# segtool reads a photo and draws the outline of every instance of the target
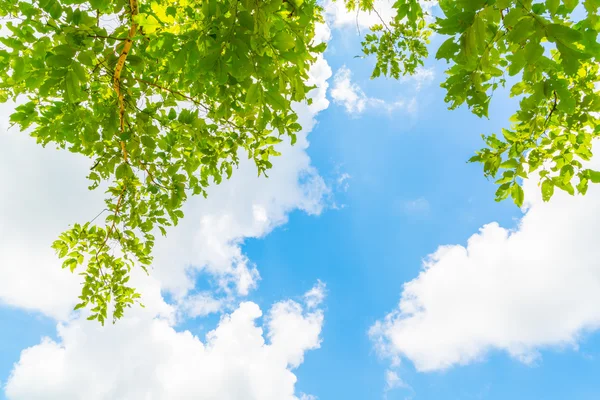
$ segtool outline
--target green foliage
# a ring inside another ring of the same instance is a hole
[[[431,30],[427,26],[424,13],[419,0],[412,0],[398,1],[393,5],[397,12],[393,19],[389,22],[383,19],[375,7],[372,0],[347,0],[346,5],[349,11],[374,12],[379,18],[381,23],[371,27],[371,33],[366,34],[362,44],[363,51],[365,56],[376,55],[376,65],[372,74],[372,79],[381,76],[390,76],[397,79],[403,75],[414,73],[417,67],[423,65],[423,59],[428,56],[427,46]]]
[[[453,64],[447,71],[448,77],[442,85],[447,91],[446,100],[452,109],[465,103],[477,116],[486,117],[492,96],[497,87],[507,87],[507,76],[520,76],[510,88],[510,95],[520,98],[519,110],[512,116],[510,129],[502,129],[501,135],[483,136],[487,147],[479,151],[470,161],[483,163],[485,176],[495,177],[499,186],[496,195],[499,201],[511,196],[516,204],[521,206],[524,200],[519,180],[535,173],[540,179],[543,200],[550,200],[556,187],[573,195],[576,191],[585,195],[589,183],[597,173],[584,168],[582,163],[592,158],[592,142],[600,132],[599,118],[600,100],[596,87],[599,78],[598,61],[600,46],[598,39],[600,1],[556,0],[533,1],[529,0],[448,0],[439,2],[445,17],[439,18],[431,29],[450,36],[439,49],[436,58],[445,59]],[[574,14],[577,5],[584,6]],[[575,15],[581,16],[574,22]]]
[[[287,135],[293,144],[300,128],[290,103],[308,100],[307,71],[325,45],[313,45],[315,24],[322,21],[322,11],[315,0],[162,0],[105,2],[97,0],[0,0],[0,14],[12,35],[0,39],[0,101],[25,99],[11,116],[11,122],[30,132],[42,146],[52,144],[95,160],[89,174],[90,188],[108,187],[103,227],[91,222],[68,229],[53,245],[69,270],[82,270],[84,284],[77,308],[90,307],[92,318],[104,323],[111,308],[113,321],[140,298],[128,285],[130,268],[150,266],[156,232],[164,234],[184,216],[181,209],[189,194],[206,195],[206,187],[231,176],[241,154],[248,154],[262,175],[271,167],[270,157],[280,154],[273,147]],[[447,102],[452,110],[464,104],[477,116],[486,117],[494,91],[511,83],[510,94],[520,98],[520,107],[501,134],[483,135],[486,146],[470,160],[482,163],[485,175],[498,179],[497,201],[511,197],[519,207],[525,202],[521,179],[538,173],[543,200],[549,200],[557,189],[585,194],[590,183],[600,183],[600,173],[584,168],[583,163],[592,157],[592,141],[599,133],[600,98],[597,93],[599,41],[599,0],[439,0],[440,16],[427,15],[420,0],[396,0],[394,19],[373,26],[362,42],[364,55],[377,57],[372,76],[398,77],[415,72],[428,54],[429,39],[434,32],[445,39],[435,55],[450,64],[444,84]],[[377,13],[373,0],[344,0],[348,10]],[[111,27],[104,20],[119,20]]]
[[[382,19],[365,37],[363,48],[365,55],[376,54],[377,60],[372,77],[385,75],[397,78],[402,74],[413,73],[427,55],[427,46],[430,35],[434,32],[444,38],[434,57],[450,64],[442,86],[446,91],[445,99],[451,110],[465,104],[478,117],[488,117],[489,106],[495,90],[509,85],[508,78],[515,76],[521,79],[511,79],[510,95],[520,98],[519,109],[511,119],[511,126],[498,134],[483,135],[486,146],[469,161],[482,163],[485,175],[494,178],[498,186],[495,199],[500,201],[511,197],[518,206],[523,206],[524,196],[520,181],[532,174],[540,179],[543,200],[549,201],[556,187],[571,194],[585,194],[589,184],[598,182],[598,172],[584,168],[582,163],[592,158],[592,142],[600,133],[600,97],[598,93],[600,44],[598,40],[600,0],[439,0],[441,15],[434,19],[426,15],[419,0],[400,0],[394,3],[397,14],[389,25]],[[376,12],[373,0],[348,0],[347,9]],[[426,24],[428,17],[433,23]]]
[[[156,231],[163,234],[183,216],[181,207],[189,194],[206,195],[206,187],[232,175],[242,151],[255,161],[259,175],[271,167],[270,157],[280,154],[274,148],[284,134],[293,141],[300,128],[290,102],[305,100],[310,89],[306,84],[308,69],[324,46],[312,46],[315,24],[321,20],[320,9],[314,0],[297,1],[267,0],[183,0],[176,3],[164,0],[153,0],[148,2],[55,0],[24,1],[1,0],[0,13],[13,35],[0,39],[0,99],[27,99],[11,116],[11,122],[25,129],[43,145],[52,144],[92,158],[94,163],[89,174],[92,189],[108,184],[104,228],[90,223],[75,226],[63,233],[53,246],[64,261],[63,267],[74,271],[83,265],[84,284],[78,308],[91,307],[91,318],[104,323],[112,306],[114,319],[121,318],[125,308],[138,301],[139,295],[127,285],[130,270],[136,265],[145,268],[151,264]],[[104,17],[118,15],[119,23],[112,28],[102,23]]]

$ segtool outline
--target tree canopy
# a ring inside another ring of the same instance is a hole
[[[232,176],[241,155],[254,159],[259,174],[267,174],[278,143],[288,137],[293,145],[301,128],[291,103],[309,101],[308,70],[327,45],[315,42],[315,27],[325,19],[318,0],[119,0],[111,2],[96,0],[0,0],[1,25],[12,33],[0,39],[0,101],[20,101],[9,121],[32,135],[43,146],[50,144],[91,158],[90,189],[107,188],[104,224],[96,220],[73,225],[52,244],[67,269],[82,270],[83,284],[78,308],[90,307],[92,318],[104,323],[111,308],[113,321],[123,316],[124,309],[139,301],[140,295],[128,284],[130,268],[150,266],[155,238],[183,218],[182,207],[188,195],[206,195],[207,186]],[[419,0],[396,0],[394,17],[372,27],[362,40],[363,55],[376,57],[373,79],[382,75],[395,78],[414,73],[428,56],[432,34],[446,37],[434,56],[449,63],[443,86],[450,109],[466,104],[475,115],[486,118],[494,90],[509,86],[511,95],[520,97],[519,107],[505,130],[483,136],[486,145],[470,161],[483,163],[484,175],[498,179],[497,201],[511,197],[519,207],[525,202],[520,180],[532,174],[539,180],[544,200],[549,200],[556,189],[585,194],[589,183],[600,183],[600,173],[585,168],[584,162],[592,157],[592,141],[599,133],[600,98],[597,93],[599,42],[599,0],[440,0],[435,16],[428,14]],[[374,0],[344,0],[349,11],[378,13]]]

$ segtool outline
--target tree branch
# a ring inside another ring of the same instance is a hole
[[[123,48],[121,52],[116,65],[115,68],[113,80],[114,88],[117,94],[119,106],[120,129],[123,134],[124,130],[124,124],[125,112],[124,95],[121,89],[121,74],[123,69],[129,52],[132,46],[132,40],[136,33],[138,26],[134,19],[138,13],[138,5],[137,0],[129,0],[131,11],[131,26]],[[125,143],[121,140],[121,147],[123,151],[123,157],[126,162],[127,160],[127,153],[125,147]]]

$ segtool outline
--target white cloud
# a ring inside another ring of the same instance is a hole
[[[314,44],[326,43],[327,42],[331,39],[331,30],[328,24],[324,23],[319,23],[315,25],[315,29]]]
[[[410,83],[414,85],[416,91],[420,91],[422,88],[431,84],[435,78],[435,71],[433,68],[417,67],[413,75],[403,75],[400,80],[402,82]]]
[[[563,193],[557,193],[550,203],[542,203],[536,181],[528,181],[525,185],[526,196],[530,199],[527,212],[515,230],[507,230],[494,222],[485,226],[468,240],[466,247],[459,245],[442,246],[424,262],[423,269],[417,278],[405,284],[398,308],[372,327],[369,333],[379,350],[397,362],[400,356],[410,359],[420,371],[441,370],[482,360],[490,350],[500,350],[519,360],[528,363],[536,359],[542,349],[565,346],[575,348],[582,333],[600,328],[600,250],[596,233],[600,220],[600,186],[592,186],[586,196],[571,197]]]
[[[341,175],[337,178],[336,183],[337,181],[337,187],[341,189],[342,191],[347,192],[350,186],[350,185],[348,181],[352,178],[350,174],[346,173],[341,173]]]
[[[323,312],[319,309],[311,311],[304,316],[302,306],[294,301],[289,300],[274,305],[266,319],[266,324],[268,328],[268,335],[271,345],[275,352],[286,355],[287,364],[294,368],[298,367],[303,361],[305,349],[311,349],[320,347],[320,342],[319,335],[322,327],[323,319]],[[308,302],[306,308],[310,308]]]
[[[387,391],[399,388],[408,388],[409,386],[400,378],[396,372],[388,369],[385,373],[386,388],[386,392]]]
[[[335,103],[344,105],[348,113],[362,113],[367,105],[368,98],[359,86],[351,81],[351,71],[346,67],[344,66],[338,70],[334,78],[334,85],[331,91],[331,95]]]
[[[88,220],[104,208],[103,200],[87,190],[88,183],[84,177],[91,163],[82,157],[72,155],[66,156],[64,151],[57,151],[49,146],[45,149],[33,143],[26,133],[7,132],[9,104],[0,105],[0,151],[0,179],[3,188],[0,195],[0,271],[0,303],[39,311],[56,318],[66,318],[80,292],[79,277],[62,270],[51,244],[70,223]]]
[[[333,87],[331,91],[331,95],[335,103],[344,106],[346,110],[349,114],[357,115],[363,113],[368,109],[390,113],[398,110],[402,110],[410,114],[415,114],[417,111],[417,106],[416,97],[409,100],[400,99],[391,103],[381,99],[367,96],[358,84],[352,82],[352,72],[346,66],[342,66],[336,73],[334,77]]]
[[[309,309],[318,307],[322,303],[326,296],[326,285],[322,281],[318,280],[317,284],[309,291],[304,295],[305,301]]]
[[[210,292],[202,292],[193,295],[187,296],[181,305],[181,307],[186,316],[194,318],[206,316],[210,314],[222,311],[224,305],[224,300],[215,298]]]
[[[255,321],[263,315],[257,304],[244,302],[232,313],[223,317],[216,329],[208,333],[204,341],[188,332],[178,332],[164,319],[145,318],[141,310],[135,310],[117,324],[104,327],[79,319],[58,326],[58,342],[46,337],[37,345],[24,350],[6,385],[6,394],[9,400],[61,399],[151,399],[286,400],[298,399],[294,394],[296,378],[292,370],[301,364],[305,352],[319,347],[323,316],[321,309],[308,311],[300,304],[290,301],[283,301],[274,305],[266,316],[263,329]]]

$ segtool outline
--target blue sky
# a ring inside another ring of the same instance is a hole
[[[65,275],[51,259],[32,256],[63,224],[89,216],[101,193],[87,194],[91,206],[80,206],[79,192],[61,196],[60,190],[22,183],[47,181],[40,163],[24,164],[13,177],[0,173],[7,191],[0,195],[0,217],[9,222],[0,235],[0,297],[0,399],[82,398],[96,379],[106,392],[88,398],[146,398],[142,394],[153,393],[157,398],[298,399],[600,399],[600,337],[595,331],[600,325],[598,307],[600,278],[594,229],[600,218],[596,206],[600,192],[593,187],[585,199],[558,195],[551,205],[540,203],[534,181],[525,186],[530,199],[526,215],[509,202],[494,203],[494,184],[484,179],[480,166],[464,162],[483,144],[479,135],[496,131],[505,126],[516,104],[503,93],[496,94],[488,120],[477,118],[464,109],[448,111],[443,101],[443,64],[428,61],[425,67],[431,72],[418,89],[416,81],[369,80],[371,61],[354,58],[359,51],[357,32],[332,18],[332,36],[325,58],[332,75],[320,74],[321,84],[327,79],[329,106],[306,112],[317,121],[304,144],[286,151],[270,183],[244,184],[244,174],[214,191],[213,200],[194,202],[186,213],[186,223],[158,251],[158,264],[152,281],[139,278],[151,311],[137,311],[119,327],[98,328],[68,313],[70,301],[57,298],[73,289]],[[71,170],[64,187],[75,188],[83,179],[69,167],[85,162],[52,153],[43,162],[57,162],[57,172]],[[10,199],[22,189],[36,201],[48,197],[38,214],[27,209],[28,201],[17,211]],[[188,330],[204,343],[206,334],[218,327],[214,346],[204,354],[181,333]],[[32,150],[34,145],[12,135],[0,143]],[[402,315],[396,313],[405,283],[413,288]],[[217,398],[201,383],[207,376],[223,389]],[[96,369],[97,364],[116,368],[127,380]],[[345,83],[355,93],[352,99],[339,90]],[[27,289],[33,280],[45,282],[39,289]],[[431,260],[429,256],[445,245],[450,245]],[[172,377],[163,367],[179,371]],[[160,383],[146,383],[158,375]],[[479,234],[481,227],[497,222]],[[273,392],[260,391],[273,385]]]

